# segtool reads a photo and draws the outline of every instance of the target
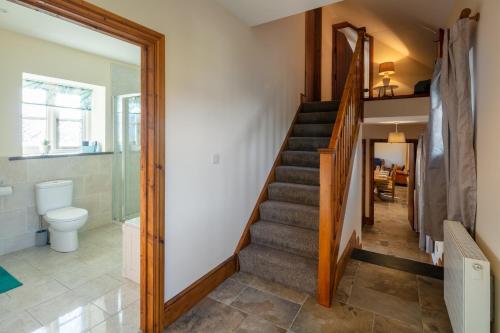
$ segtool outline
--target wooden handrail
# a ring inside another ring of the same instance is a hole
[[[320,150],[320,205],[318,283],[317,299],[319,304],[330,307],[333,293],[340,279],[337,263],[342,227],[343,217],[347,200],[347,195],[358,132],[363,116],[364,48],[364,31],[360,29],[355,50],[350,65],[340,104],[338,113],[328,148]]]

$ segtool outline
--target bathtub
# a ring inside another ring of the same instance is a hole
[[[125,221],[122,226],[123,248],[123,261],[122,276],[137,283],[141,282],[140,281],[140,218],[138,217]]]

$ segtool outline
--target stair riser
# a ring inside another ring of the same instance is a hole
[[[276,168],[276,180],[279,182],[294,183],[298,184],[311,185],[319,185],[319,169],[313,170],[297,170],[282,168]]]
[[[319,168],[319,153],[310,154],[303,152],[289,152],[285,151],[282,155],[281,160],[283,165],[307,167]]]
[[[289,206],[278,204],[272,204],[272,202],[265,202],[259,206],[260,218],[264,220],[299,227],[315,230],[319,230],[319,210],[317,207],[301,206]]]
[[[335,122],[336,118],[337,112],[314,112],[312,113],[302,112],[298,114],[297,123],[300,124],[332,124]]]
[[[332,133],[333,125],[331,124],[299,124],[294,126],[293,135],[297,137],[330,137]]]
[[[326,112],[337,111],[339,107],[339,103],[335,101],[331,102],[320,102],[304,103],[303,107],[302,112]]]
[[[251,238],[254,243],[270,247],[306,257],[318,259],[318,236],[317,232],[310,231],[298,228],[282,226],[271,222],[271,228],[269,227],[269,223],[258,222],[251,226]],[[294,229],[291,233],[289,229]]]
[[[307,189],[302,189],[290,188],[279,186],[274,186],[271,184],[268,189],[268,194],[270,200],[287,202],[315,206],[319,206],[319,187],[317,187],[313,190]]]
[[[316,265],[311,265],[310,269],[306,270],[300,269],[295,266],[279,265],[273,262],[269,262],[266,257],[256,257],[250,252],[242,251],[239,255],[239,259],[240,271],[248,273],[298,290],[302,290],[312,295],[316,294],[317,275],[316,273],[317,269]]]
[[[327,148],[330,140],[330,138],[312,138],[294,137],[290,137],[288,141],[288,150],[303,151],[316,151],[322,148]]]

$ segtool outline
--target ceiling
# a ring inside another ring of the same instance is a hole
[[[379,41],[393,48],[397,51],[415,60],[428,67],[432,67],[435,59],[435,41],[437,37],[436,33],[438,29],[447,25],[448,17],[454,6],[456,0],[346,0],[331,5],[329,11],[337,21],[348,21],[356,26],[367,28],[367,32]]]
[[[131,64],[140,65],[140,48],[137,46],[83,27],[66,21],[5,0],[0,0],[0,29],[4,29],[37,38],[108,58]]]
[[[343,0],[214,0],[227,9],[243,21],[250,26],[254,26],[310,10],[328,5]]]

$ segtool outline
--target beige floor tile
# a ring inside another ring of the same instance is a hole
[[[4,320],[0,320],[0,333],[11,333],[15,332],[30,333],[42,327],[30,314],[25,311],[21,311],[21,312],[11,315]]]
[[[307,293],[303,292],[290,288],[278,283],[263,279],[259,277],[255,276],[251,281],[249,285],[254,288],[274,295],[283,299],[299,304],[303,304],[309,295]]]
[[[140,296],[139,291],[139,285],[133,282],[125,283],[117,289],[113,290],[102,296],[93,301],[93,303],[111,315],[115,314],[124,309],[138,300]]]
[[[140,320],[140,306],[138,300],[131,305],[126,308],[93,328],[88,332],[92,333],[135,333],[139,332]]]
[[[442,280],[435,279],[428,277],[421,276],[417,276],[419,292],[420,303],[421,307],[426,309],[439,311],[446,310],[446,307],[444,299],[444,285]]]
[[[87,304],[87,305],[79,307],[59,317],[47,325],[40,329],[40,333],[76,333],[87,332],[90,328],[103,322],[108,316],[103,310],[92,304]]]
[[[300,308],[300,305],[283,299],[268,293],[263,292],[252,288],[245,289],[231,305],[239,309],[248,314],[256,315],[277,325],[283,328],[288,328],[292,322]]]
[[[423,333],[453,333],[450,321],[447,313],[445,309],[441,310],[431,310],[423,308],[422,313]]]
[[[291,328],[294,333],[331,333],[364,332],[368,333],[372,331],[373,317],[373,313],[345,304],[334,302],[331,308],[327,308],[317,304],[313,298],[309,298],[301,309]]]
[[[418,297],[417,280],[415,275],[410,273],[384,267],[368,263],[363,262],[359,264],[354,283],[354,287],[369,289],[397,297],[408,302],[418,302]]]
[[[14,307],[18,309],[25,309],[36,305],[65,293],[68,289],[58,282],[54,280],[50,280],[45,283],[37,285],[24,285],[7,292],[10,298],[10,303],[9,307]],[[0,313],[2,310],[0,308]]]
[[[231,279],[227,279],[208,295],[208,297],[228,305],[232,303],[238,296],[247,286],[240,283],[235,280]]]
[[[352,291],[352,287],[354,282],[355,276],[359,266],[359,261],[354,260],[350,260],[347,265],[343,276],[337,288],[335,295],[336,300],[343,303],[347,303],[349,298]]]
[[[234,331],[236,333],[285,333],[286,331],[285,329],[278,327],[267,321],[258,317],[254,316],[248,316],[241,324],[239,328]]]
[[[421,333],[422,329],[421,325],[413,325],[400,321],[393,319],[387,318],[382,316],[376,315],[374,323],[373,333]]]
[[[247,285],[250,285],[255,276],[247,273],[245,272],[240,272],[242,271],[238,272],[237,272],[230,277],[230,278],[235,280],[239,282],[240,283]]]
[[[428,263],[432,262],[431,257],[423,251],[419,250],[419,237],[417,233],[413,231],[408,222],[407,187],[396,186],[396,198],[395,202],[384,202],[377,199],[374,204],[374,211],[375,221],[373,226],[363,225],[363,249],[379,253],[413,260]]]
[[[232,332],[239,327],[247,315],[240,311],[232,307],[216,301],[209,298],[205,298],[198,304],[166,329],[165,332],[172,333],[205,333],[209,332],[226,333]]]

